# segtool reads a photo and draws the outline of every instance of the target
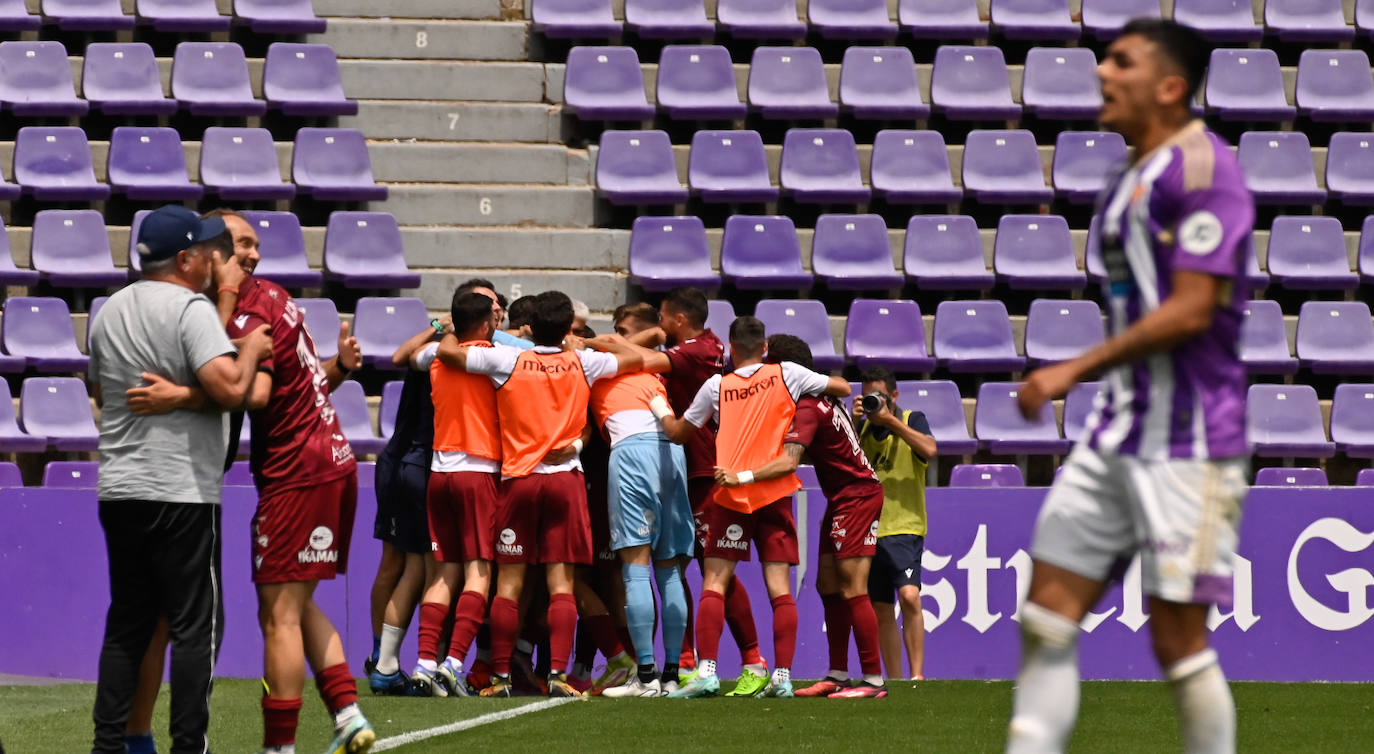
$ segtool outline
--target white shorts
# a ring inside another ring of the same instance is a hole
[[[1230,605],[1242,502],[1247,491],[1248,458],[1143,460],[1132,456],[1104,455],[1082,443],[1073,449],[1040,511],[1031,550],[1032,557],[1094,580],[1105,581],[1118,561],[1140,554],[1143,589],[1147,594],[1169,602]]]

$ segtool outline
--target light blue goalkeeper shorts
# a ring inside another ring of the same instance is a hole
[[[611,448],[609,464],[609,494],[608,507],[611,549],[617,550],[640,545],[650,545],[653,559],[660,560],[692,555],[695,538],[695,525],[688,496],[685,454],[683,448],[658,433],[644,433],[625,438]]]

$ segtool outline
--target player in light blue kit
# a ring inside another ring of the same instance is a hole
[[[1106,384],[1085,432],[1041,510],[1032,545],[1033,570],[1029,595],[1021,613],[1023,652],[1007,749],[1014,753],[1064,751],[1076,721],[1079,689],[1076,644],[1080,621],[1101,595],[1114,565],[1139,552],[1144,589],[1149,598],[1154,652],[1177,701],[1185,752],[1230,752],[1235,750],[1235,708],[1227,683],[1207,640],[1206,617],[1210,604],[1229,605],[1242,499],[1247,488],[1248,456],[1244,435],[1246,376],[1236,351],[1246,291],[1237,290],[1254,221],[1254,203],[1229,146],[1190,115],[1189,107],[1208,61],[1208,48],[1194,31],[1169,21],[1137,20],[1127,24],[1098,67],[1103,96],[1101,122],[1134,146],[1134,162],[1112,179],[1098,201],[1100,253],[1106,267],[1110,338],[1081,357],[1032,372],[1019,390],[1020,408],[1028,418],[1090,374],[1102,374]]]

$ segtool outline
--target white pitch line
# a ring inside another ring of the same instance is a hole
[[[514,718],[526,714],[550,709],[578,699],[570,697],[549,699],[448,724],[411,732],[379,740],[374,745],[370,751],[377,752],[389,750],[435,737],[442,736]]]

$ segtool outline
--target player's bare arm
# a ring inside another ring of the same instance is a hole
[[[638,356],[641,360],[643,371],[654,373],[670,372],[671,366],[667,355],[636,344],[633,340],[625,338],[617,334],[610,333],[585,341],[585,345],[596,350],[614,354],[619,358],[623,354],[633,354]],[[619,372],[635,371],[622,367]]]
[[[350,326],[348,322],[341,322],[337,347],[337,355],[323,364],[331,390],[335,388],[346,379],[349,373],[361,367],[361,352],[356,338],[350,335]]]
[[[259,370],[256,375],[251,388],[241,407],[243,409],[249,411],[255,411],[266,407],[270,399],[273,385],[273,375],[269,372]]]
[[[551,450],[542,458],[541,463],[552,466],[562,465],[569,462],[579,455],[582,449],[591,439],[593,424],[589,421],[584,427],[580,437],[571,444]]]
[[[125,394],[126,404],[132,413],[139,415],[151,415],[164,414],[176,410],[197,411],[201,410],[222,411],[220,404],[209,401],[205,390],[199,386],[185,386],[179,385],[159,375],[145,372],[140,375],[145,384],[128,389]],[[258,363],[271,354],[271,339],[269,334],[258,342],[258,347],[263,349],[258,358]],[[231,341],[238,348],[241,355],[246,348],[253,348],[248,344],[254,333]],[[269,327],[263,324],[259,330]]]
[[[394,367],[401,368],[418,368],[414,362],[414,358],[420,351],[439,331],[431,326],[414,335],[399,346],[393,354],[391,360]],[[437,321],[442,332],[447,332],[451,330],[451,317],[446,315]]]
[[[752,476],[748,482],[741,482],[738,472],[728,470],[717,466],[714,475],[717,483],[725,487],[736,487],[744,483],[759,482],[783,477],[796,471],[801,461],[804,450],[804,446],[798,443],[785,443],[782,454],[759,467],[750,471]]]
[[[828,378],[828,383],[823,394],[839,398],[845,398],[850,396],[852,391],[848,382],[842,377],[832,376]]]
[[[457,337],[453,333],[448,333],[441,340],[437,352],[437,357],[442,363],[451,368],[466,371],[466,366],[468,347],[459,345]]]
[[[665,344],[667,339],[666,333],[659,326],[654,326],[629,336],[628,341],[636,345],[649,349],[655,349]],[[670,371],[671,367],[666,367],[663,371]],[[647,362],[646,364],[646,371],[648,371]]]
[[[216,287],[216,306],[221,325],[227,328],[238,302],[238,290],[247,274],[235,256],[224,259],[217,250],[213,256],[213,282]]]
[[[242,407],[255,384],[255,380],[260,373],[257,368],[260,361],[271,353],[272,343],[269,327],[265,324],[259,326],[245,337],[239,346],[239,353],[235,359],[225,355],[211,360],[197,370],[197,379],[207,398],[225,409]]]
[[[888,406],[884,404],[877,413],[863,414],[861,408],[859,414],[877,426],[881,427],[895,434],[924,459],[936,457],[938,448],[934,438],[912,428],[889,410]]]

